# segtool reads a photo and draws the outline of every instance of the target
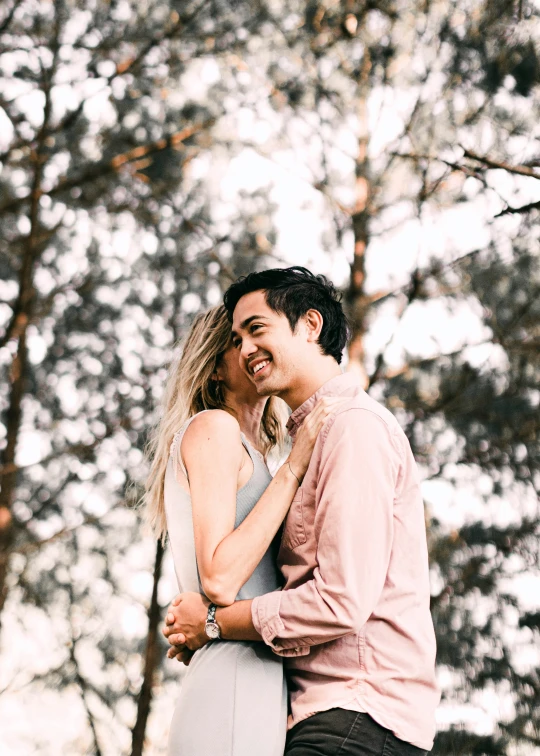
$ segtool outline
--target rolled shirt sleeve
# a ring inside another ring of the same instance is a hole
[[[297,587],[257,597],[252,604],[252,621],[265,642],[277,653],[284,656],[308,655],[309,647],[331,641],[361,629],[370,617],[383,590],[392,548],[393,532],[393,506],[401,459],[392,431],[381,417],[367,409],[353,407],[341,410],[328,430],[321,453],[316,489],[314,527],[315,548],[313,577]]]

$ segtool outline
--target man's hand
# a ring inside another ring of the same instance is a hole
[[[172,646],[167,653],[168,658],[176,658],[188,666],[194,652],[205,645],[209,640],[204,630],[209,602],[204,597],[197,593],[184,593],[176,597],[169,607],[166,617],[165,626],[162,632]]]

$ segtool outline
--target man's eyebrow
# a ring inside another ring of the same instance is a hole
[[[241,322],[240,326],[240,330],[243,330],[247,328],[252,321],[257,320],[264,320],[268,319],[264,316],[260,315],[253,315]],[[235,333],[234,331],[233,334]]]

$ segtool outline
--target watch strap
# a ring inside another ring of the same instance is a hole
[[[215,619],[217,607],[215,603],[211,603],[208,608],[207,619],[207,623],[211,622],[214,623],[216,622],[216,619]]]

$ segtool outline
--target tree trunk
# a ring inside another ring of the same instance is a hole
[[[145,655],[144,672],[143,680],[137,703],[137,717],[132,733],[132,751],[131,756],[143,756],[146,728],[151,706],[155,674],[159,660],[158,627],[160,619],[160,609],[158,601],[158,586],[161,575],[164,550],[161,540],[157,542],[153,578],[153,587],[151,601],[148,613],[148,631]]]
[[[39,195],[43,166],[39,153],[36,157],[36,165],[33,185],[30,216],[31,226],[25,249],[19,277],[19,294],[15,304],[11,321],[7,328],[4,341],[17,340],[17,346],[10,368],[10,377],[11,389],[6,417],[6,429],[7,441],[2,460],[2,471],[0,498],[0,617],[8,592],[7,580],[10,554],[14,538],[14,531],[12,509],[15,497],[18,476],[15,458],[22,417],[22,401],[24,396],[28,365],[27,329],[32,317],[34,298],[33,273],[36,256],[36,242],[39,232]]]
[[[58,58],[61,17],[60,9],[56,7],[55,35],[52,45],[53,57],[51,68],[43,73],[42,88],[45,98],[42,124],[37,135],[33,155],[34,169],[31,190],[28,198],[30,203],[30,229],[24,250],[19,277],[19,290],[17,299],[14,305],[12,317],[2,341],[3,345],[12,340],[17,340],[17,347],[11,365],[10,375],[11,389],[6,417],[7,442],[2,461],[2,468],[5,472],[1,479],[0,502],[0,618],[8,593],[8,580],[9,560],[14,538],[14,531],[12,511],[18,478],[15,462],[15,457],[22,418],[22,401],[24,397],[28,366],[27,329],[32,319],[35,297],[33,282],[35,264],[41,247],[40,240],[39,202],[41,194],[43,173],[47,158],[45,145],[52,111],[51,94]]]
[[[17,351],[13,359],[11,367],[11,387],[10,403],[6,415],[7,441],[4,455],[4,467],[9,466],[8,471],[3,475],[0,493],[0,616],[6,600],[8,591],[8,576],[9,558],[14,538],[14,532],[12,514],[12,507],[16,490],[17,474],[14,462],[22,412],[22,404],[28,357],[26,339],[26,328],[24,328],[19,338]]]
[[[363,340],[366,329],[366,319],[369,302],[365,292],[365,255],[369,240],[369,222],[371,191],[368,154],[369,131],[367,106],[371,61],[367,45],[365,46],[364,58],[358,84],[358,105],[359,127],[358,152],[355,169],[355,203],[351,213],[354,238],[354,256],[352,264],[348,296],[349,312],[352,330],[349,348],[349,369],[359,375],[365,387],[369,384],[365,365]]]

